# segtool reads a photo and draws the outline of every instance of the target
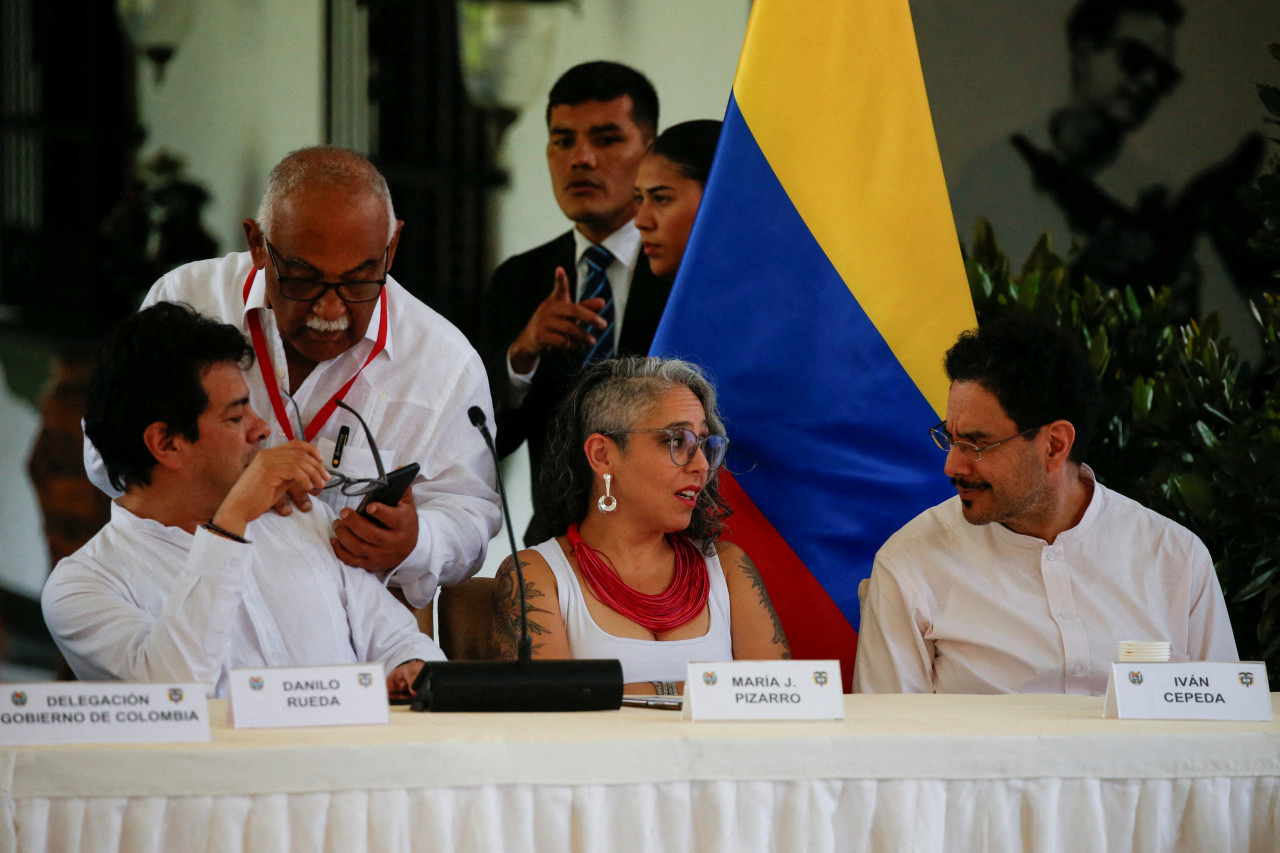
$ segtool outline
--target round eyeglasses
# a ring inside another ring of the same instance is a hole
[[[372,302],[378,299],[386,282],[389,268],[389,245],[384,251],[384,272],[380,279],[337,282],[328,282],[313,278],[287,277],[281,275],[276,251],[269,240],[263,240],[283,297],[292,301],[311,302],[318,300],[329,290],[333,290],[343,302],[350,303]]]
[[[1031,435],[1039,431],[1039,426],[1027,429],[1001,440],[988,444],[980,446],[970,442],[952,439],[946,429],[946,424],[945,420],[928,430],[935,444],[945,452],[949,452],[953,447],[963,456],[974,461],[980,461],[983,453],[987,452],[1019,437]]]
[[[666,441],[673,464],[682,466],[691,463],[697,451],[701,447],[710,471],[715,471],[723,462],[730,442],[725,435],[711,434],[699,438],[693,431],[683,428],[669,427],[661,428],[614,430],[603,434],[611,436],[635,433],[663,434],[668,437]]]

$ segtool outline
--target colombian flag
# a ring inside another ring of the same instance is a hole
[[[924,509],[954,494],[942,473],[943,458],[926,433],[944,415],[947,387],[940,360],[961,331],[977,326],[947,196],[906,0],[755,0],[715,160],[688,247],[652,349],[653,354],[687,358],[704,366],[717,385],[732,444],[721,482],[734,511],[728,536],[750,554],[763,576],[797,658],[841,658],[846,692],[851,682],[859,609],[856,586],[870,574],[874,553],[889,535]]]

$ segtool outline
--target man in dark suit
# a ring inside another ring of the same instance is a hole
[[[658,102],[653,87],[643,75],[624,65],[600,61],[574,66],[557,81],[550,92],[546,115],[549,135],[547,159],[557,204],[575,227],[553,241],[509,259],[496,269],[486,295],[486,326],[481,347],[495,403],[498,453],[505,456],[528,440],[533,478],[538,476],[551,414],[584,364],[616,354],[647,354],[671,286],[652,275],[633,221],[636,210],[634,183],[638,165],[657,132]]]

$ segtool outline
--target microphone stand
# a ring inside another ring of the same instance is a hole
[[[528,628],[525,584],[494,441],[488,429],[484,412],[476,405],[467,411],[471,422],[481,433],[494,460],[501,505],[519,589],[520,625],[516,661],[466,661],[425,663],[413,686],[416,696],[409,706],[416,711],[462,712],[501,712],[614,710],[621,707],[623,692],[622,668],[619,660],[559,660],[533,661],[531,655],[532,640]]]

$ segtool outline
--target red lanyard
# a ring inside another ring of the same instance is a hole
[[[291,422],[280,391],[259,317],[255,310],[248,313],[247,321],[259,367],[277,420],[289,440],[294,439]],[[337,407],[337,401],[342,400],[362,371],[385,347],[388,325],[387,291],[384,287],[381,297],[380,327],[375,345],[366,360],[356,372],[330,399],[317,413],[304,430],[305,441],[312,441]],[[246,305],[256,274],[256,267],[251,267],[243,289],[243,298]]]

